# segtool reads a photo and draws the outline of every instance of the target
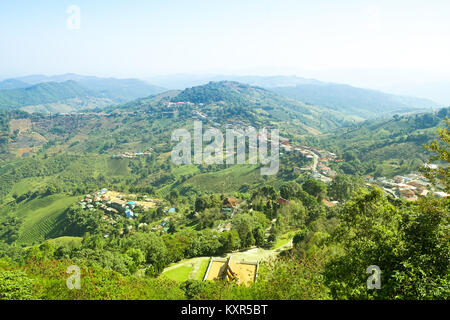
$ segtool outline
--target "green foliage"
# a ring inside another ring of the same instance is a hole
[[[307,210],[300,201],[296,200],[290,200],[289,203],[281,205],[281,206],[278,210],[278,219],[279,219],[278,223],[284,226],[287,226],[292,229],[301,228],[305,227],[307,219]]]
[[[280,196],[285,199],[291,199],[296,198],[301,189],[300,185],[297,183],[293,181],[289,181],[281,186],[280,189]]]
[[[11,243],[18,239],[19,234],[19,230],[21,223],[21,221],[16,217],[2,217],[4,218],[0,218],[0,237],[1,241],[5,241],[7,243]]]
[[[438,133],[440,141],[434,140],[430,145],[426,146],[427,149],[434,153],[434,154],[431,160],[443,160],[448,164],[433,170],[431,169],[425,171],[426,175],[434,182],[439,181],[445,188],[447,192],[450,192],[450,171],[448,165],[450,162],[450,118],[446,117],[444,121],[446,127],[438,129]]]
[[[32,291],[33,284],[33,280],[28,277],[23,271],[0,271],[0,300],[30,300],[35,298]]]
[[[160,237],[153,233],[136,233],[123,240],[123,247],[128,250],[132,248],[141,250],[145,257],[145,261],[147,265],[146,274],[153,276],[159,275],[168,263],[168,252],[164,242]]]
[[[383,195],[381,190],[374,188],[373,190],[361,193],[345,204],[344,209],[339,213],[340,223],[333,235],[334,242],[342,246],[345,250],[344,254],[331,260],[326,268],[325,276],[333,297],[339,299],[442,299],[448,297],[450,291],[449,272],[449,239],[444,235],[448,233],[449,220],[448,213],[448,204],[431,199],[424,199],[415,204],[397,207],[391,204]],[[368,290],[366,283],[367,276],[366,269],[372,265],[377,265],[381,270],[381,290]]]
[[[180,284],[180,288],[184,291],[185,295],[188,299],[191,299],[200,294],[206,285],[203,281],[191,280],[187,280]]]
[[[354,192],[356,191],[364,185],[362,180],[358,179],[358,178],[346,175],[337,175],[328,187],[328,195],[335,200],[342,202],[346,200],[350,199]]]
[[[302,185],[303,190],[305,191],[316,198],[321,199],[325,194],[326,196],[327,189],[326,185],[322,181],[314,179],[307,179]]]
[[[83,236],[87,232],[92,233],[98,231],[102,223],[102,219],[103,215],[98,211],[90,211],[84,210],[78,205],[74,205],[69,208],[66,212],[65,218],[66,224],[65,233],[75,236]]]

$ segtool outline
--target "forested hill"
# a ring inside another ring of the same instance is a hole
[[[165,91],[159,87],[153,86],[143,81],[136,79],[128,79],[102,78],[72,74],[66,74],[64,75],[47,77],[42,75],[36,75],[13,79],[8,79],[0,82],[0,109],[20,109],[32,112],[45,112],[58,113],[78,111],[82,109],[101,108],[109,105],[125,103],[140,97],[144,97]]]
[[[427,111],[431,108],[439,108],[437,103],[428,99],[418,98],[414,96],[402,96],[390,94],[379,91],[351,86],[344,84],[326,82],[294,76],[251,76],[219,75],[207,76],[179,75],[177,76],[168,76],[151,78],[152,83],[156,83],[165,87],[175,89],[183,89],[196,86],[213,81],[217,82],[226,80],[239,82],[267,89],[283,96],[312,105],[326,107],[349,115],[358,116],[366,119],[378,117],[384,115],[390,115],[418,110]]]
[[[369,120],[350,127],[339,129],[332,133],[321,136],[316,142],[328,150],[332,150],[343,156],[345,161],[340,168],[347,174],[373,174],[377,176],[389,176],[406,173],[419,168],[430,156],[424,146],[437,137],[437,128],[443,126],[442,120],[450,114],[450,108],[444,108],[436,112],[407,115],[395,115],[387,119]]]
[[[136,100],[120,108],[128,108],[132,110],[152,110],[152,112],[175,112],[180,115],[201,112],[205,119],[220,122],[240,121],[255,126],[276,124],[287,126],[293,125],[295,128],[294,132],[314,134],[326,132],[361,119],[362,118],[345,115],[332,109],[309,105],[284,97],[263,88],[231,81],[222,81],[218,82],[210,82],[205,85],[197,86],[180,91],[172,91],[168,93]]]
[[[373,118],[388,114],[411,112],[417,110],[424,110],[438,107],[438,104],[430,100],[419,98],[394,95],[373,90],[358,88],[347,85],[328,83],[309,83],[293,86],[275,87],[269,88],[283,96],[299,100],[304,102],[329,108],[347,114],[357,115],[364,118]]]
[[[83,87],[74,81],[65,81],[67,82],[58,83],[54,82],[42,83],[25,88],[0,91],[0,109],[16,109],[24,106],[35,105],[46,103],[50,103],[77,97],[84,98],[94,95],[93,92]]]
[[[40,75],[33,75],[6,80],[3,82],[14,82],[17,87],[21,83],[28,83],[29,86],[47,82],[59,82],[74,81],[86,88],[101,94],[108,98],[119,100],[119,102],[126,102],[135,99],[139,97],[143,97],[165,91],[165,89],[157,86],[152,85],[144,81],[133,78],[124,79],[114,78],[104,78],[92,76],[87,76],[70,73],[50,76]]]
[[[7,80],[0,81],[0,90],[7,90],[23,88],[28,87],[31,85],[27,83],[19,80],[13,79],[5,79]]]
[[[224,103],[248,106],[252,104],[254,106],[258,105],[271,98],[275,97],[266,90],[259,87],[251,86],[250,85],[232,81],[221,81],[219,82],[209,82],[208,84],[185,89],[179,94],[171,100],[176,102],[183,101],[188,101],[196,103],[202,103],[206,104],[217,103]]]

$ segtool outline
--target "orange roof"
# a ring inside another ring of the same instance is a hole
[[[229,197],[226,197],[223,202],[223,206],[228,207],[236,207],[238,203],[238,199],[233,198]]]

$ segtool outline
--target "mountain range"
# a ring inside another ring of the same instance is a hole
[[[103,107],[108,105],[124,103],[140,97],[147,96],[165,91],[165,89],[151,85],[141,80],[132,79],[101,78],[90,76],[85,76],[73,74],[66,74],[54,76],[34,75],[11,79],[7,79],[0,82],[0,109],[12,109],[21,108],[28,111],[59,112],[75,111],[86,108]]]
[[[56,112],[66,112],[125,103],[135,99],[150,96],[164,92],[165,88],[177,90],[188,90],[192,87],[200,87],[210,82],[231,81],[266,89],[286,98],[292,99],[307,105],[312,105],[325,108],[356,119],[368,119],[391,115],[422,111],[427,111],[441,107],[436,102],[426,99],[390,94],[374,90],[355,87],[343,84],[330,83],[294,76],[239,76],[221,75],[203,76],[181,75],[148,78],[152,85],[140,79],[127,79],[103,78],[73,74],[55,75],[56,76],[33,75],[9,79],[0,82],[0,109],[7,109],[20,108],[27,111]]]
[[[329,108],[350,115],[361,117],[365,119],[391,115],[397,113],[404,113],[418,111],[427,111],[441,107],[438,103],[428,99],[406,96],[390,94],[379,91],[369,89],[354,87],[349,85],[318,81],[314,79],[303,78],[295,76],[247,76],[219,75],[203,76],[176,75],[172,76],[168,76],[154,77],[147,80],[170,89],[183,89],[212,81],[230,80],[262,87],[275,92],[280,95],[310,104]]]

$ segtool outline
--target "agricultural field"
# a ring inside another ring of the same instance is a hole
[[[246,183],[250,184],[261,180],[261,176],[259,170],[256,166],[244,165],[235,165],[220,171],[212,173],[207,173],[199,174],[187,180],[184,184],[190,184],[195,186],[202,191],[209,191],[213,190],[219,193],[224,193],[238,191],[241,186]]]
[[[62,246],[70,248],[75,248],[80,246],[82,241],[82,237],[77,237],[65,236],[64,236],[56,238],[47,240],[47,241],[56,247]]]
[[[31,200],[19,205],[15,210],[16,216],[23,221],[19,233],[17,243],[24,244],[30,244],[42,242],[46,239],[54,237],[58,234],[62,226],[63,216],[64,211],[77,201],[78,197],[73,197],[59,194],[39,198]]]

